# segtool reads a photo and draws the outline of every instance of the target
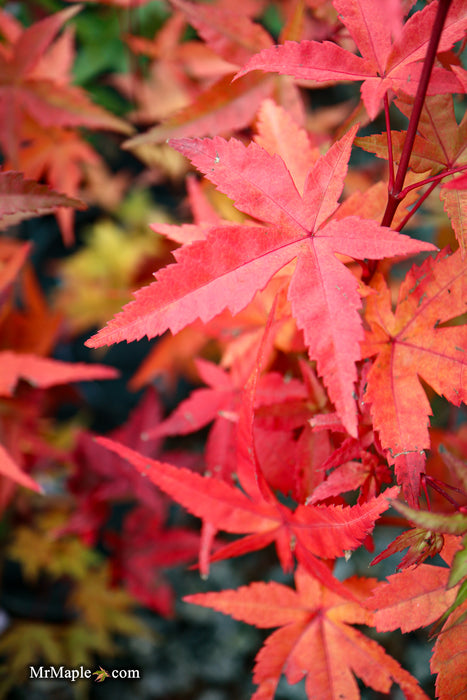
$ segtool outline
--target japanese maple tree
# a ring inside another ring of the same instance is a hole
[[[291,685],[303,680],[308,699],[360,698],[359,682],[388,695],[394,682],[409,700],[428,697],[417,681],[372,634],[430,627],[435,641],[431,662],[438,698],[466,697],[467,436],[460,424],[467,397],[466,118],[463,114],[467,75],[462,63],[467,25],[467,6],[463,0],[330,0],[278,3],[281,27],[273,26],[264,0],[248,0],[243,10],[230,0],[204,5],[171,0],[171,15],[151,39],[133,34],[123,37],[135,60],[147,56],[147,72],[112,76],[111,84],[136,103],[127,119],[146,131],[135,136],[129,123],[93,103],[82,88],[71,84],[72,36],[66,27],[81,9],[73,5],[24,28],[4,10],[0,15],[0,142],[9,171],[0,173],[0,227],[52,211],[57,214],[65,241],[73,241],[71,208],[83,208],[85,168],[101,168],[94,181],[95,198],[105,179],[117,199],[121,191],[78,128],[105,129],[129,136],[123,147],[149,165],[141,181],[186,177],[191,223],[156,220],[151,226],[160,246],[154,280],[144,286],[146,245],[141,244],[131,263],[116,256],[105,298],[134,298],[84,343],[89,349],[162,336],[129,383],[139,389],[165,373],[168,395],[182,372],[196,385],[166,417],[153,387],[126,423],[104,437],[82,428],[68,457],[74,471],[66,483],[77,507],[62,530],[93,546],[100,538],[114,503],[137,501],[118,533],[105,534],[113,574],[139,601],[163,615],[172,615],[174,594],[161,568],[195,560],[204,580],[218,561],[257,553],[273,543],[283,580],[247,582],[237,589],[190,594],[185,602],[215,609],[258,628],[274,629],[255,657],[253,700],[273,700],[282,674]],[[30,425],[19,416],[29,392],[70,382],[113,377],[116,371],[101,364],[65,363],[50,356],[56,322],[43,323],[44,346],[37,326],[23,343],[11,289],[29,253],[28,244],[1,248],[0,290],[5,300],[0,392],[6,403],[0,455],[0,472],[12,482],[37,491],[40,485],[26,469],[22,445]],[[408,550],[384,582],[355,569],[364,549],[373,552],[373,565]],[[352,98],[336,106],[314,107],[314,88],[333,88],[344,81]],[[169,520],[171,500],[202,521],[200,534]],[[204,430],[195,445],[191,455],[168,447]],[[101,0],[123,12],[133,4],[127,0]],[[439,405],[448,417],[440,427]],[[39,569],[37,554],[28,566]]]

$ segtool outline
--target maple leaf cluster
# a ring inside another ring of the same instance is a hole
[[[98,248],[62,268],[62,280],[77,278],[75,291],[59,293],[55,318],[31,281],[28,295],[37,320],[21,320],[10,290],[29,254],[29,244],[2,243],[0,286],[5,302],[0,389],[6,407],[1,416],[0,468],[5,478],[0,497],[5,509],[14,497],[14,483],[40,491],[25,454],[58,458],[45,439],[24,447],[39,430],[42,400],[50,386],[116,376],[113,367],[63,362],[50,357],[64,313],[71,335],[99,322],[133,292],[133,298],[84,344],[90,349],[161,336],[128,382],[133,391],[153,383],[169,396],[183,373],[196,385],[165,418],[154,386],[125,425],[104,437],[80,428],[64,459],[72,466],[66,483],[76,507],[62,533],[93,547],[103,535],[114,504],[134,500],[119,533],[105,533],[113,577],[143,604],[165,615],[172,614],[174,597],[162,569],[197,559],[204,578],[214,562],[255,552],[273,544],[284,573],[293,574],[295,587],[260,580],[235,590],[189,595],[185,601],[216,609],[257,627],[275,628],[256,656],[254,700],[273,700],[282,673],[292,685],[304,679],[307,698],[360,698],[358,679],[381,694],[397,683],[407,699],[427,697],[414,677],[358,626],[405,633],[431,625],[437,637],[431,661],[438,698],[446,700],[466,694],[465,628],[467,571],[467,441],[460,407],[467,402],[466,118],[461,116],[467,82],[462,60],[467,22],[467,8],[462,0],[409,1],[339,0],[279,3],[280,29],[267,22],[267,2],[250,0],[240,10],[229,0],[206,5],[171,0],[169,16],[152,38],[131,34],[122,38],[141,72],[112,75],[110,83],[135,105],[125,121],[93,103],[83,89],[71,83],[75,5],[25,27],[4,10],[0,16],[0,141],[6,168],[0,175],[2,228],[50,211],[57,214],[65,242],[74,240],[72,209],[82,207],[86,191],[109,210],[130,184],[107,175],[103,161],[78,129],[105,129],[130,137],[121,146],[142,161],[144,171],[138,183],[185,182],[191,223],[156,220],[150,227],[159,244],[129,238],[129,252],[107,235],[105,273]],[[408,550],[387,582],[361,575],[336,576],[336,562],[363,546],[372,553],[378,531],[395,523],[403,530],[372,562]],[[313,106],[317,89],[331,89],[345,82],[351,98],[335,106]],[[201,430],[206,436],[202,454],[164,448],[164,439],[181,441]],[[168,518],[172,499],[202,522],[200,534]],[[154,278],[145,286],[144,256],[150,257]],[[450,415],[443,428],[435,425],[439,405]],[[95,286],[94,296],[79,293],[84,281]],[[126,0],[107,0],[105,4],[129,8]],[[29,571],[44,566],[32,558]],[[197,36],[184,40],[188,26]],[[438,553],[441,564],[426,563]]]
[[[69,199],[76,196],[84,176],[83,165],[99,166],[100,157],[82,137],[77,128],[115,130],[129,135],[132,131],[130,125],[92,102],[85,91],[70,82],[74,55],[72,29],[68,28],[57,38],[59,31],[80,9],[75,5],[41,20],[26,28],[8,12],[2,9],[0,19],[0,34],[2,38],[0,57],[0,144],[5,160],[3,178],[13,177],[8,171],[20,171],[27,177],[37,180],[43,177],[49,186],[67,195],[61,202],[38,198],[36,193],[16,188],[16,194],[24,193],[25,199],[13,206],[16,217],[22,211],[44,212],[47,205],[55,209],[64,240],[71,244],[73,240],[73,210],[68,207],[77,205]]]

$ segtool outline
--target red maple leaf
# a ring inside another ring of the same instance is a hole
[[[320,82],[337,81],[364,81],[361,90],[362,98],[370,118],[374,119],[381,107],[382,99],[388,90],[401,91],[411,95],[415,95],[438,3],[434,2],[413,15],[403,26],[395,3],[382,2],[375,6],[374,0],[333,0],[333,4],[360,52],[359,56],[329,41],[320,42],[314,41],[291,42],[265,49],[255,56],[237,73],[237,77],[243,76],[250,71],[259,69],[293,76],[298,79],[312,80]],[[451,5],[438,48],[439,52],[449,50],[458,40],[463,38],[467,24],[467,13],[464,0],[455,0]],[[454,74],[438,66],[434,66],[427,94],[435,94],[462,91],[461,86]]]
[[[330,587],[339,589],[341,584],[333,578],[328,569],[317,557],[331,559],[341,556],[347,551],[358,547],[372,529],[376,520],[389,506],[388,499],[397,495],[398,487],[393,487],[380,496],[361,505],[349,506],[298,506],[293,512],[277,500],[274,495],[263,486],[259,488],[254,478],[244,479],[242,484],[247,494],[223,481],[207,476],[203,476],[184,468],[178,468],[168,463],[152,460],[108,438],[99,437],[96,442],[125,458],[140,472],[194,515],[208,521],[216,528],[227,532],[248,535],[217,552],[213,560],[235,556],[260,549],[274,542],[283,568],[291,569],[293,551],[301,562]]]
[[[9,341],[16,341],[18,347],[27,352],[15,352],[11,350],[0,350],[0,397],[13,397],[18,383],[22,378],[36,387],[45,388],[72,382],[112,378],[118,375],[118,371],[111,367],[81,363],[69,363],[41,356],[27,351],[33,348],[37,353],[46,352],[57,327],[57,319],[49,310],[44,320],[45,303],[36,286],[31,274],[24,274],[25,291],[22,310],[11,309],[3,314],[2,344],[7,345]],[[75,204],[72,200],[30,180],[24,180],[21,173],[0,173],[1,202],[0,207],[0,221],[10,223],[51,210],[58,205]],[[3,475],[24,486],[40,491],[40,486],[22,470],[21,441],[15,423],[10,422],[8,404],[2,410],[2,444],[0,448],[0,471]],[[4,264],[3,277],[0,281],[2,295],[15,278],[29,250],[29,245],[18,246],[3,240],[1,248],[0,258]],[[3,506],[11,485],[7,483],[2,495]],[[41,316],[43,321],[39,330],[34,324],[41,321]],[[29,425],[26,434],[31,435],[31,430]]]
[[[214,422],[207,441],[205,453],[206,467],[209,472],[229,481],[236,470],[236,430],[245,384],[252,368],[248,364],[238,362],[233,365],[230,375],[215,364],[199,359],[195,363],[201,378],[208,386],[193,391],[189,398],[181,402],[172,414],[165,420],[157,424],[146,433],[146,437],[157,437],[187,434],[199,430],[211,422]],[[287,381],[278,373],[269,373],[260,378],[255,403],[256,407],[264,407],[295,399],[304,400],[306,393],[300,381],[294,379]]]
[[[99,106],[93,104],[83,90],[64,81],[61,71],[64,64],[55,56],[55,71],[59,70],[60,76],[51,75],[52,61],[47,60],[47,53],[54,50],[53,41],[63,25],[79,11],[79,5],[51,15],[25,29],[17,22],[12,22],[11,14],[8,18],[7,42],[0,44],[0,142],[5,153],[16,168],[20,130],[24,115],[30,116],[35,122],[45,126],[85,126],[115,130],[125,133],[131,133],[131,127]]]
[[[166,508],[151,509],[141,506],[133,509],[124,521],[121,534],[112,534],[106,537],[106,545],[112,548],[112,562],[114,577],[123,582],[128,591],[144,605],[167,617],[173,615],[175,594],[173,588],[163,574],[164,569],[195,561],[200,543],[199,534],[191,529],[167,524],[168,498]]]
[[[359,501],[367,501],[369,495],[373,496],[380,491],[382,483],[391,483],[392,476],[386,464],[381,464],[375,455],[365,451],[360,448],[357,455],[361,462],[354,459],[342,461],[339,466],[331,472],[327,479],[317,486],[308,500],[309,503],[315,503],[330,497],[334,497],[347,492],[360,488],[361,494]],[[320,466],[323,471],[327,468],[334,455],[333,455]]]
[[[465,581],[451,586],[452,569],[445,567],[421,564],[416,568],[411,568],[388,577],[387,581],[377,584],[367,602],[367,606],[374,611],[374,623],[377,630],[383,632],[399,629],[404,633],[430,625],[440,618],[444,623],[435,644],[431,661],[431,671],[438,674],[436,682],[437,697],[444,700],[463,696],[466,686],[466,646],[467,636],[465,592]],[[440,553],[447,564],[452,565],[454,553],[458,552],[460,537],[445,535],[445,547]]]
[[[405,633],[432,624],[444,613],[455,600],[458,587],[447,589],[450,571],[447,567],[420,564],[417,568],[410,568],[388,577],[388,581],[378,584],[367,603],[375,613],[374,623],[378,631],[386,631],[400,629]]]
[[[45,358],[30,354],[7,351],[0,351],[0,396],[12,396],[17,384],[20,379],[24,379],[34,386],[46,388],[60,384],[98,379],[108,379],[117,377],[119,373],[112,367],[96,364],[64,362],[49,358]]]
[[[137,292],[134,300],[103,329],[85,343],[91,347],[160,334],[167,329],[176,332],[199,317],[205,323],[227,307],[233,314],[245,307],[259,289],[263,289],[276,272],[295,259],[297,263],[291,278],[288,294],[296,324],[303,330],[311,359],[317,359],[319,372],[348,432],[356,437],[357,429],[355,401],[352,397],[356,375],[355,362],[360,359],[359,341],[363,339],[361,319],[358,312],[361,304],[356,277],[335,257],[337,252],[359,259],[403,255],[434,249],[431,244],[413,240],[371,221],[352,216],[332,221],[342,190],[352,143],[356,130],[355,126],[310,168],[302,193],[282,160],[253,143],[246,147],[234,138],[228,142],[219,137],[212,139],[182,139],[171,143],[192,161],[222,191],[232,198],[240,210],[270,225],[213,225],[205,239],[182,247],[174,253],[178,262],[157,273],[157,281]]]
[[[24,353],[16,353],[9,351],[0,351],[0,396],[12,397],[19,379],[25,379],[35,386],[40,387],[49,387],[64,383],[97,379],[106,379],[115,377],[118,373],[114,368],[98,365],[91,365],[83,363],[68,363]],[[1,474],[22,485],[37,491],[41,491],[41,487],[28,475],[24,472],[4,447],[0,443],[0,470]]]
[[[59,207],[74,207],[80,209],[86,208],[85,204],[79,200],[68,197],[30,179],[25,179],[22,173],[12,171],[0,172],[0,229],[2,230],[23,220],[54,212]]]
[[[272,700],[282,673],[286,675],[288,682],[294,684],[306,677],[305,688],[308,698],[315,700],[358,700],[360,693],[354,674],[370,687],[382,693],[389,693],[393,682],[398,683],[408,699],[426,700],[426,696],[411,675],[406,671],[374,641],[352,626],[356,624],[371,624],[372,616],[362,603],[375,583],[374,579],[351,578],[344,584],[352,594],[352,601],[325,587],[299,566],[295,575],[296,590],[275,582],[250,584],[236,590],[226,590],[218,593],[196,594],[184,597],[184,601],[216,609],[246,623],[262,628],[280,627],[268,637],[256,658],[254,680],[259,686],[251,700]]]
[[[92,432],[84,430],[79,433],[76,447],[73,454],[73,460],[76,466],[74,473],[69,481],[70,489],[81,502],[75,520],[85,522],[81,515],[87,511],[91,512],[94,505],[108,502],[135,499],[154,511],[158,510],[161,494],[146,480],[141,480],[127,462],[99,446],[95,441],[96,436]],[[150,389],[130,415],[127,423],[111,432],[112,438],[132,447],[145,455],[153,456],[159,453],[161,440],[141,439],[141,434],[147,432],[148,427],[161,418],[162,410],[160,402],[154,390]]]
[[[431,661],[431,669],[433,673],[437,673],[436,688],[438,700],[448,700],[465,697],[465,692],[467,685],[467,602],[465,601],[449,615],[439,635],[435,644]]]
[[[200,535],[193,530],[168,524],[170,500],[147,479],[143,479],[127,461],[97,444],[94,435],[87,431],[81,431],[73,456],[75,469],[67,484],[76,499],[76,507],[61,534],[76,533],[89,545],[93,545],[99,537],[103,537],[106,547],[110,550],[114,579],[125,584],[131,594],[143,604],[163,615],[170,616],[173,612],[174,595],[173,588],[164,576],[162,569],[194,561],[200,545]],[[149,390],[123,426],[111,432],[113,437],[141,450],[143,454],[153,455],[159,452],[161,440],[143,440],[141,436],[161,415],[161,405],[154,390]],[[107,530],[111,506],[119,502],[129,506],[136,500],[138,504],[125,516],[119,533]],[[173,458],[180,457],[183,463],[183,455],[178,453]]]
[[[53,188],[64,192],[70,197],[76,197],[79,193],[79,186],[83,179],[83,168],[85,164],[96,169],[100,164],[100,160],[97,154],[75,130],[52,127],[42,127],[25,118],[21,132],[22,144],[17,157],[17,166],[26,176],[36,180],[43,178]],[[56,217],[60,226],[64,242],[70,245],[73,241],[73,230],[74,212],[70,209],[64,209],[62,204],[55,212]],[[83,203],[80,208],[85,208]]]

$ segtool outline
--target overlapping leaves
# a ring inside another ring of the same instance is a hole
[[[347,430],[355,436],[357,428],[355,403],[352,395],[356,378],[355,362],[360,359],[359,341],[363,339],[361,319],[358,312],[361,305],[357,281],[348,269],[336,259],[336,252],[360,259],[409,254],[434,248],[429,244],[410,239],[372,221],[350,216],[337,220],[330,218],[337,209],[355,131],[355,127],[319,158],[308,173],[302,193],[298,188],[283,160],[252,143],[247,147],[235,139],[182,139],[171,143],[185,155],[222,191],[232,198],[239,209],[269,225],[212,225],[205,239],[184,246],[175,252],[177,263],[157,273],[157,281],[137,292],[135,299],[87,344],[92,347],[161,334],[167,329],[176,332],[199,317],[204,323],[227,307],[234,314],[246,306],[258,290],[262,290],[276,272],[295,259],[297,263],[289,286],[289,298],[298,327],[303,330],[311,359],[317,360],[318,368]]]

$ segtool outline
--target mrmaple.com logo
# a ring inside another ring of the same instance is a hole
[[[106,678],[121,679],[140,679],[140,671],[137,669],[114,669],[108,672],[100,666],[99,669],[93,672],[89,669],[86,669],[82,666],[73,669],[62,666],[58,667],[51,666],[47,667],[42,666],[36,667],[30,666],[30,679],[63,679],[73,682],[84,679],[89,679],[95,675],[95,682],[103,682]]]

